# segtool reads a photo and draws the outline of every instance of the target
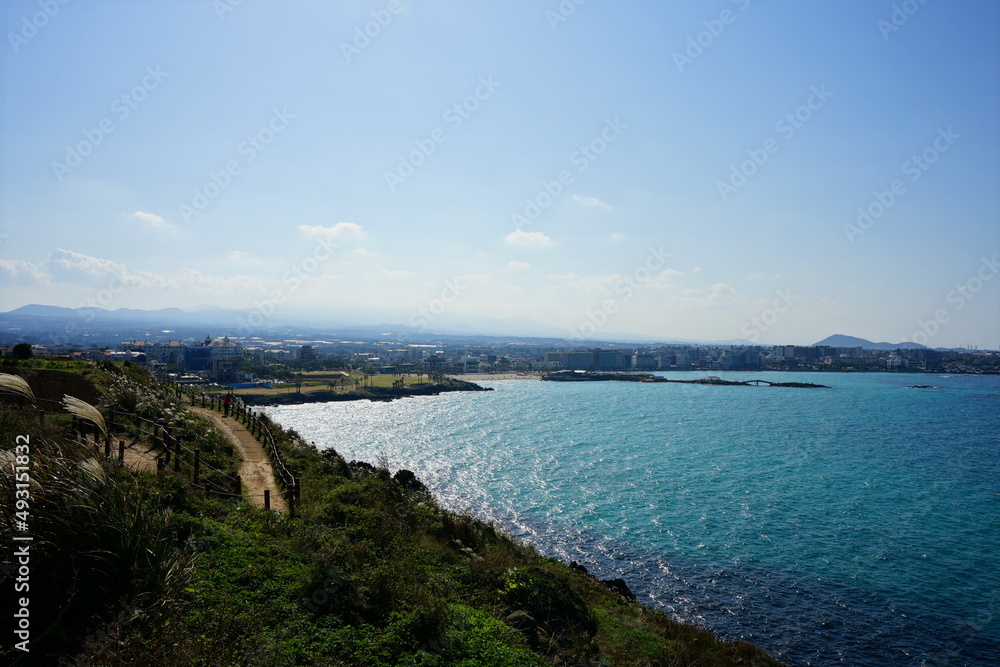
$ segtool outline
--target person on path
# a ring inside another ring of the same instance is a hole
[[[223,400],[223,404],[224,412],[223,417],[228,417],[231,405],[232,405],[233,399],[231,395],[227,394]]]

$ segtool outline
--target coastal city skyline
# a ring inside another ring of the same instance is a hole
[[[139,309],[220,307],[244,310],[258,329],[283,321],[396,324],[427,332],[462,329],[559,336],[584,344],[627,334],[655,338],[808,345],[840,331],[880,342],[1000,349],[996,3],[847,2],[814,6],[777,6],[745,0],[675,6],[574,2],[472,7],[388,0],[333,7],[315,3],[141,3],[101,5],[16,0],[5,11],[4,213],[0,257],[0,312],[36,303],[67,308]]]

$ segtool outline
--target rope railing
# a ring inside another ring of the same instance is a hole
[[[238,397],[233,398],[228,406],[224,405],[224,400],[220,397],[202,392],[198,393],[192,391],[187,394],[192,406],[200,403],[200,407],[223,412],[224,417],[232,413],[233,418],[243,423],[250,434],[260,441],[271,463],[277,478],[285,490],[285,497],[291,499],[290,507],[299,502],[299,482],[282,455],[270,426],[262,419],[260,414],[251,409]],[[177,387],[178,397],[183,394]]]
[[[192,406],[199,404],[204,408],[222,412],[225,417],[231,413],[234,419],[243,423],[247,428],[248,432],[260,442],[271,463],[277,479],[284,488],[284,496],[289,503],[290,511],[294,511],[293,507],[299,503],[299,484],[298,477],[294,475],[281,453],[269,424],[264,421],[259,414],[251,409],[238,397],[233,398],[227,407],[223,398],[213,395],[191,391],[187,395]],[[184,394],[177,388],[178,397]]]
[[[298,500],[298,480],[291,472],[279,451],[273,435],[255,414],[246,408],[241,400],[232,404],[234,417],[242,418],[252,435],[259,439],[263,436],[268,446],[264,448],[284,489],[266,490],[261,494],[243,494],[240,475],[232,476],[201,459],[201,450],[188,447],[174,435],[170,424],[133,413],[114,409],[105,411],[104,454],[111,457],[113,434],[131,435],[131,441],[127,446],[136,457],[155,463],[157,472],[170,472],[180,479],[181,468],[186,469],[194,487],[218,496],[252,498],[263,498],[265,508],[270,509],[270,497],[277,496],[284,498],[292,516]],[[34,412],[42,425],[47,418],[65,421],[78,441],[90,444],[86,437],[93,436],[92,444],[99,447],[100,429],[94,424],[67,413],[61,401],[36,397],[32,403],[24,399],[15,399],[15,405],[0,402],[0,408]],[[225,489],[208,476],[201,475],[203,467],[231,483],[235,492]],[[118,463],[124,463],[125,440],[118,439]],[[145,454],[138,451],[135,446],[147,438],[152,444]],[[223,401],[210,400],[202,393],[202,404],[209,402],[214,410],[217,401],[221,410]],[[163,452],[154,457],[146,455],[156,447]],[[175,388],[177,398],[184,396],[179,388]],[[40,403],[57,409],[42,409]],[[192,392],[191,399],[193,405],[196,398]]]

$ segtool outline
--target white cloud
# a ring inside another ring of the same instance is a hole
[[[48,261],[50,272],[71,274],[80,273],[93,277],[101,277],[109,274],[118,277],[125,276],[125,266],[113,261],[59,248],[50,254]]]
[[[667,268],[651,276],[646,285],[654,289],[669,290],[675,290],[679,288],[671,281],[675,277],[683,275],[683,273],[674,269]]]
[[[192,268],[182,268],[172,275],[166,275],[150,272],[129,270],[125,265],[107,259],[95,257],[69,250],[58,249],[51,254],[46,267],[54,282],[70,284],[77,287],[108,288],[116,291],[120,288],[163,291],[188,290],[195,293],[228,296],[242,292],[262,290],[279,285],[280,281],[241,274],[222,276],[206,274]]]
[[[378,254],[362,248],[357,248],[347,253],[350,258],[372,261],[380,258],[380,255]]]
[[[527,247],[542,247],[551,245],[551,240],[548,236],[541,232],[526,232],[522,230],[516,230],[504,238],[508,244]]]
[[[220,276],[205,274],[195,269],[183,268],[176,274],[172,276],[158,276],[165,284],[165,288],[171,290],[186,289],[199,294],[207,294],[219,296],[230,296],[243,292],[259,292],[279,285],[278,281],[252,276],[238,274],[227,276]]]
[[[573,195],[572,200],[585,207],[590,208],[598,207],[613,213],[614,209],[610,205],[595,197],[585,197],[578,195]]]
[[[241,262],[245,260],[248,256],[246,252],[238,250],[232,250],[228,255],[228,260],[232,262]]]
[[[464,274],[456,277],[458,282],[465,283],[470,283],[480,285],[493,283],[493,278],[489,274],[483,273],[478,273],[476,274]]]
[[[353,240],[360,240],[365,237],[361,226],[355,223],[349,222],[339,222],[329,227],[318,225],[299,225],[298,230],[309,238],[321,238],[338,243]]]
[[[615,242],[622,241],[625,237],[625,235],[618,232],[613,232],[610,236],[611,240]]]
[[[157,229],[176,229],[176,227],[167,221],[161,216],[155,214],[142,211],[136,211],[129,216],[130,218],[150,227]]]
[[[31,284],[48,285],[48,277],[32,263],[24,260],[0,260],[0,281],[7,285],[22,284],[33,285]]]
[[[379,276],[393,280],[412,280],[418,277],[417,274],[407,270],[395,270],[391,271],[382,269],[379,273]]]
[[[530,264],[526,262],[516,261],[511,261],[506,265],[506,269],[510,271],[518,271],[527,270],[531,268]]]

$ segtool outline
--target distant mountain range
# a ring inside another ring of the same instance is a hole
[[[94,322],[113,322],[169,324],[208,323],[224,323],[239,317],[245,317],[249,311],[243,311],[210,307],[189,311],[176,308],[167,308],[155,310],[149,310],[122,308],[111,310],[100,308],[69,308],[34,304],[30,304],[4,313],[0,313],[0,317],[22,319],[26,318],[71,319],[84,319]]]
[[[28,331],[99,331],[141,336],[165,333],[180,337],[228,334],[238,336],[250,333],[249,321],[253,335],[332,332],[338,335],[370,339],[391,336],[412,342],[429,342],[446,339],[459,339],[484,343],[502,340],[554,345],[565,344],[571,332],[523,318],[509,319],[459,315],[434,322],[427,328],[388,323],[372,325],[338,322],[331,317],[327,321],[299,318],[262,318],[255,311],[206,306],[187,310],[172,308],[149,310],[122,308],[111,310],[100,308],[70,308],[31,304],[0,314],[0,333],[13,334]],[[750,341],[741,339],[702,341],[628,334],[621,332],[604,332],[600,340],[573,341],[575,345],[581,347],[614,343],[646,345],[667,344],[753,346]],[[813,344],[818,346],[849,347],[883,350],[926,348],[916,343],[908,342],[897,343],[874,342],[861,338],[838,334]]]
[[[240,336],[249,334],[267,336],[276,334],[334,332],[339,336],[375,339],[389,336],[408,341],[429,343],[437,340],[466,341],[481,344],[504,340],[547,345],[565,345],[570,338],[570,331],[523,318],[496,318],[466,314],[441,317],[423,328],[399,323],[357,324],[358,320],[374,321],[375,313],[340,313],[340,321],[332,315],[322,320],[316,315],[308,319],[295,316],[264,318],[252,309],[231,309],[209,306],[184,310],[177,308],[146,310],[123,308],[111,310],[100,308],[70,308],[31,304],[0,314],[0,332],[27,331],[96,331],[137,336],[164,334],[180,337],[226,334]],[[704,341],[657,337],[619,332],[603,332],[600,338],[573,341],[579,347],[616,343],[644,345],[656,344],[751,345],[750,341],[742,339]],[[342,321],[350,317],[354,322]]]
[[[814,346],[843,347],[859,347],[867,349],[880,350],[913,349],[926,349],[926,346],[911,342],[892,343],[882,342],[877,343],[861,338],[840,334],[835,334],[824,339],[814,344]]]

